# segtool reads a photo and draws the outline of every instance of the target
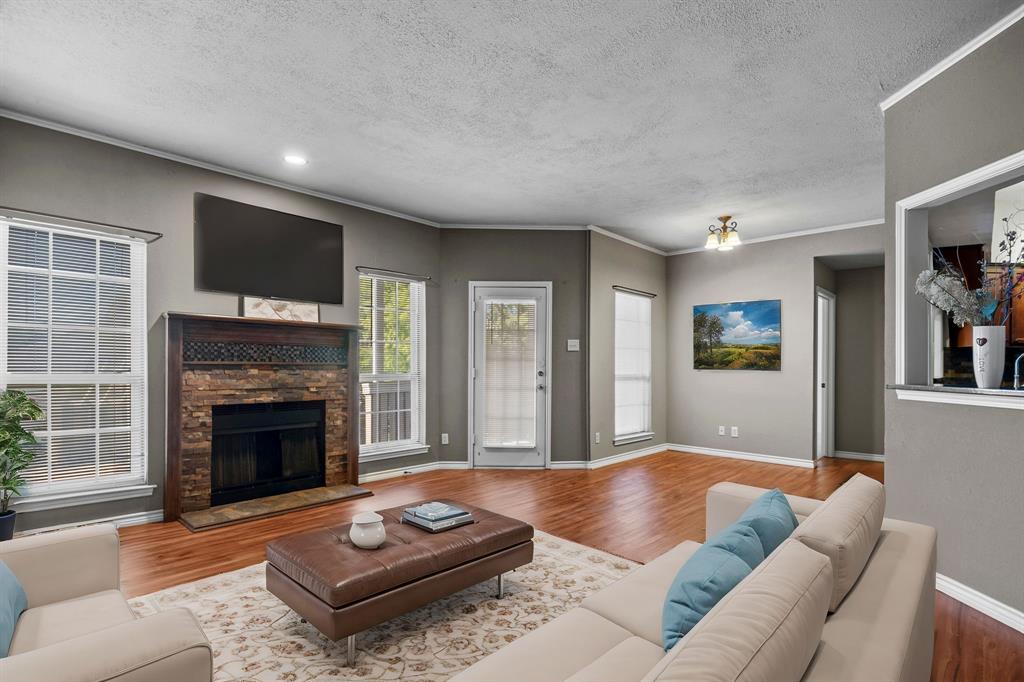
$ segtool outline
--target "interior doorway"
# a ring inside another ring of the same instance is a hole
[[[836,294],[817,286],[816,291],[816,340],[815,363],[816,397],[816,427],[815,458],[835,456],[835,342]]]
[[[550,282],[470,282],[469,428],[470,460],[473,467],[545,467],[550,460],[550,393],[551,379],[550,303],[552,286]]]

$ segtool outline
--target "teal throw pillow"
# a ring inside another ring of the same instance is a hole
[[[0,561],[0,658],[7,657],[17,621],[22,613],[27,607],[27,597],[25,592],[16,577],[4,562]]]
[[[784,494],[777,488],[764,493],[746,510],[737,523],[748,526],[754,530],[761,541],[764,555],[768,556],[792,534],[798,524],[797,520]]]
[[[756,533],[749,526],[733,524],[711,538],[695,552],[679,570],[670,588],[663,607],[663,646],[666,651],[670,649],[696,625],[725,595],[745,578],[764,558],[761,542]]]

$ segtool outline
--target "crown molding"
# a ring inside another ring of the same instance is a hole
[[[883,112],[950,68],[1017,22],[1024,18],[1024,4],[954,52],[882,101],[879,106]]]
[[[118,147],[226,175],[366,210],[438,228],[440,224],[434,221],[353,200],[334,194],[322,192],[225,167],[157,149],[86,130],[9,110],[0,107],[0,118],[6,118]]]
[[[623,236],[596,225],[590,224],[585,229],[622,242],[630,245],[662,256],[666,256],[670,255],[668,252],[649,245]]]
[[[551,231],[587,231],[594,232],[644,250],[663,256],[670,254],[647,244],[628,238],[596,225],[556,225],[534,224],[477,224],[443,223],[439,227],[443,229],[479,230],[528,230]]]
[[[884,224],[884,219],[869,220],[821,227],[743,240],[741,247],[745,245],[819,234],[875,226]],[[706,250],[703,246],[669,252],[667,255],[671,256],[703,252]]]
[[[477,230],[526,230],[549,231],[585,231],[588,227],[581,225],[556,225],[534,224],[474,224],[452,223],[442,223],[438,225],[442,229]]]

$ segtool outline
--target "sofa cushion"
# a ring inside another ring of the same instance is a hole
[[[877,544],[860,577],[837,611],[827,618],[818,651],[804,675],[805,682],[830,682],[836,680],[928,680],[931,673],[934,635],[936,530],[930,526],[885,518]]]
[[[764,556],[768,556],[786,539],[791,535],[796,528],[798,523],[793,511],[785,495],[777,488],[764,493],[750,505],[736,523],[747,525],[755,531],[761,542]]]
[[[833,591],[829,610],[834,612],[858,578],[878,540],[885,509],[885,497],[884,486],[876,480],[858,473],[839,488],[795,530],[792,537],[801,541],[809,547],[828,556],[831,560],[834,574]]]
[[[832,585],[832,574],[828,558],[793,540],[787,540],[746,579],[726,596],[643,679],[649,682],[712,680],[731,682],[742,680],[799,680],[815,653],[826,617]]]
[[[564,681],[604,656],[618,645],[632,637],[630,632],[584,608],[575,608],[495,652],[454,677],[450,682],[533,682]]]
[[[132,620],[135,616],[120,592],[116,590],[110,590],[29,609],[23,613],[16,626],[10,650],[10,655],[26,652]]]
[[[730,526],[709,539],[680,569],[666,596],[662,616],[663,646],[666,651],[672,647],[696,625],[724,596],[744,579],[764,558],[761,542],[757,534],[748,526],[738,523]]]
[[[27,607],[27,596],[17,578],[6,564],[0,560],[0,658],[6,657],[12,640],[18,619]]]
[[[685,541],[611,585],[584,599],[580,605],[615,623],[619,626],[661,648],[663,643],[661,625],[662,613],[666,595],[681,566],[701,547],[700,543]]]
[[[661,647],[655,645],[642,638],[634,636],[618,644],[589,665],[568,678],[567,682],[638,682],[662,659],[665,654]]]

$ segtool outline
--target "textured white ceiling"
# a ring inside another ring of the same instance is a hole
[[[0,0],[0,107],[223,166],[445,223],[532,224],[598,224],[625,236],[666,249],[698,246],[714,216],[730,211],[748,238],[877,218],[883,214],[883,130],[877,103],[1010,12],[1020,0],[926,0],[611,2],[287,2],[276,0]],[[306,153],[310,165],[294,169],[280,163],[285,151]]]

